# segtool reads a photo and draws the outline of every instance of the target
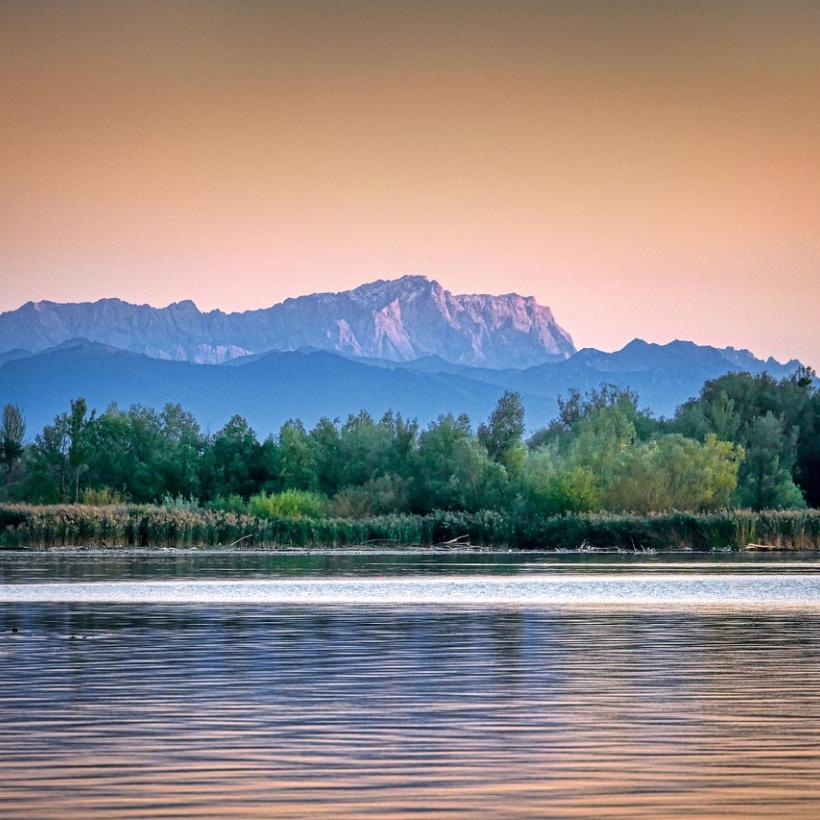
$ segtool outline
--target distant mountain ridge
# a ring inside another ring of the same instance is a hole
[[[475,420],[486,416],[504,389],[522,393],[531,430],[555,417],[558,398],[572,389],[591,390],[606,382],[638,393],[641,405],[666,416],[699,391],[705,382],[733,371],[766,372],[779,379],[793,374],[801,363],[758,359],[748,351],[676,341],[661,345],[636,339],[612,354],[587,347],[576,352],[569,335],[556,323],[550,309],[522,296],[455,295],[425,277],[410,276],[391,281],[379,280],[342,293],[323,293],[291,299],[267,309],[240,313],[202,312],[191,302],[180,302],[161,309],[110,299],[81,304],[33,303],[0,315],[0,403],[21,403],[33,433],[65,409],[71,399],[81,395],[100,411],[112,402],[159,407],[169,401],[182,403],[212,430],[235,413],[244,414],[262,435],[272,432],[291,416],[312,424],[322,416],[341,417],[364,408],[377,416],[389,408],[426,423],[442,413],[467,413]]]
[[[657,415],[669,416],[687,399],[697,395],[705,382],[732,372],[746,371],[756,376],[765,372],[777,379],[789,377],[802,366],[797,359],[782,364],[771,358],[764,360],[758,359],[749,351],[732,348],[722,349],[679,340],[662,345],[635,339],[620,350],[609,353],[590,348],[583,349],[564,361],[548,363],[521,370],[512,369],[496,370],[445,365],[447,371],[454,375],[493,384],[528,395],[543,396],[556,409],[557,399],[572,389],[587,391],[606,383],[638,392],[641,406],[650,409]]]
[[[167,402],[179,403],[192,412],[205,430],[216,430],[235,414],[243,415],[262,436],[276,431],[288,418],[299,418],[312,425],[322,416],[343,418],[364,409],[379,417],[390,408],[426,422],[456,407],[478,419],[488,413],[500,393],[495,385],[473,382],[463,386],[445,376],[388,368],[377,368],[328,352],[272,352],[240,367],[162,360],[77,338],[25,358],[12,360],[0,366],[0,405],[10,402],[22,407],[30,436],[34,436],[75,398],[83,395],[90,407],[100,412],[113,402],[125,407],[136,404],[159,409]]]
[[[261,436],[274,432],[288,418],[300,418],[310,426],[323,416],[343,418],[364,408],[377,417],[390,408],[425,424],[443,413],[467,413],[475,422],[486,417],[503,390],[516,390],[523,395],[528,429],[532,431],[557,415],[557,398],[573,388],[585,391],[609,383],[637,391],[641,405],[660,415],[670,415],[680,403],[697,394],[705,381],[734,371],[767,372],[778,380],[794,373],[801,364],[794,360],[785,364],[757,359],[747,351],[725,350],[679,341],[660,346],[637,339],[613,354],[585,348],[568,359],[522,369],[492,369],[460,365],[432,356],[406,362],[356,358],[310,349],[253,355],[217,365],[161,360],[83,339],[73,339],[36,354],[18,351],[7,361],[0,360],[0,406],[10,401],[23,407],[32,436],[80,395],[100,412],[113,401],[125,407],[135,402],[160,409],[166,402],[178,402],[193,412],[205,429],[217,430],[234,414],[244,415]]]
[[[243,356],[308,347],[347,355],[401,362],[433,355],[458,364],[496,368],[525,367],[564,359],[576,352],[570,335],[558,325],[549,307],[538,304],[534,298],[514,295],[457,295],[423,276],[407,276],[394,280],[378,280],[348,291],[300,296],[265,309],[233,313],[219,311],[201,312],[192,301],[178,302],[163,308],[131,304],[118,299],[105,299],[90,303],[29,302],[16,310],[0,314],[0,352],[20,348],[38,352],[77,337],[162,359],[214,364]]]

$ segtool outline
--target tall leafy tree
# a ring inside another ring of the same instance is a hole
[[[10,483],[13,477],[15,467],[19,461],[24,451],[23,441],[25,437],[26,427],[24,416],[19,406],[12,404],[6,404],[3,410],[0,426],[0,463],[2,463],[5,476],[5,482]]]
[[[705,384],[699,396],[682,405],[668,429],[702,440],[710,433],[744,447],[748,456],[740,469],[738,497],[741,503],[755,507],[800,505],[802,496],[812,504],[820,504],[820,392],[814,388],[815,374],[804,367],[789,378],[778,381],[766,374],[731,373]]]
[[[469,420],[466,416],[445,415],[420,434],[414,474],[413,497],[414,508],[421,513],[435,509],[473,509],[498,507],[502,501],[506,486],[506,473],[503,467],[490,459],[485,448],[471,434]]]
[[[318,472],[314,446],[301,421],[289,420],[280,428],[275,459],[275,481],[282,490],[315,490],[318,485]]]
[[[663,435],[647,442],[639,442],[624,453],[619,462],[616,474],[604,495],[604,504],[609,509],[645,513],[670,510],[711,510],[729,506],[737,486],[738,468],[743,458],[743,450],[729,442],[720,441],[710,432],[703,443],[677,434]]]
[[[342,485],[343,479],[343,465],[341,457],[340,437],[337,420],[332,420],[326,417],[319,420],[310,433],[311,444],[315,455],[315,465],[317,489],[329,496],[334,495]]]
[[[245,419],[235,414],[212,438],[200,465],[200,477],[204,495],[208,498],[222,496],[239,495],[246,498],[259,491],[266,476],[262,463],[262,449],[253,430]]]
[[[86,400],[79,398],[71,402],[70,412],[60,414],[38,434],[31,449],[29,473],[24,480],[23,493],[28,500],[47,502],[79,500],[82,478],[89,469],[89,461],[93,453],[93,445],[88,432],[94,418],[94,413],[89,418]]]
[[[93,410],[89,417],[87,402],[83,397],[72,401],[68,421],[68,443],[67,460],[72,473],[74,489],[73,498],[76,504],[80,499],[80,488],[81,478],[89,470],[89,461],[93,453],[92,443],[89,434],[95,415]]]
[[[170,403],[165,405],[158,418],[160,439],[162,444],[160,467],[164,485],[163,493],[174,496],[199,497],[202,492],[200,467],[206,448],[206,440],[195,417],[179,405]]]
[[[491,459],[511,469],[520,465],[525,457],[523,438],[525,429],[522,397],[516,392],[506,391],[498,401],[487,423],[482,423],[478,429],[478,442],[483,445]]]
[[[751,421],[748,428],[746,457],[739,490],[741,503],[754,509],[794,507],[806,506],[803,495],[792,479],[792,469],[796,455],[797,428],[787,429],[782,418],[769,411]]]

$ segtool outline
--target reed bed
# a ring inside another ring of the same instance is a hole
[[[362,518],[259,517],[227,511],[196,508],[172,509],[155,505],[10,505],[0,505],[0,545],[7,547],[48,548],[68,546],[83,547],[263,547],[274,548],[323,547],[352,547],[365,545],[426,546],[455,542],[487,547],[534,549],[616,548],[630,550],[691,550],[738,549],[752,543],[802,550],[820,549],[820,510],[766,511],[730,510],[705,514],[672,512],[647,515],[586,514],[545,517],[527,517],[491,511],[469,512],[438,511],[425,516],[397,514]]]

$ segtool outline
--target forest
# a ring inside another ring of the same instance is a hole
[[[644,514],[671,510],[705,512],[737,507],[758,510],[800,508],[820,505],[820,394],[811,371],[804,370],[783,381],[736,372],[706,383],[699,395],[682,405],[671,419],[658,419],[640,408],[636,394],[605,385],[584,395],[574,391],[560,401],[556,421],[527,438],[521,396],[505,392],[490,417],[475,427],[467,416],[443,416],[423,430],[415,421],[390,412],[376,420],[364,412],[343,420],[323,418],[309,430],[297,419],[284,424],[277,435],[260,441],[243,418],[236,416],[215,433],[205,433],[191,414],[177,404],[157,410],[137,405],[125,410],[114,405],[97,414],[80,398],[32,438],[26,436],[24,412],[14,406],[5,406],[0,431],[1,502],[37,504],[78,503],[89,505],[135,503],[229,511],[261,517],[358,519],[381,515],[492,511],[524,517],[609,512]]]

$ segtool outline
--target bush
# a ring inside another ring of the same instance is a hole
[[[192,497],[186,497],[180,494],[173,496],[167,493],[162,500],[162,507],[169,510],[184,510],[188,511],[197,510],[201,507],[199,500]]]
[[[214,499],[205,505],[207,510],[231,512],[238,514],[247,514],[248,510],[248,504],[240,495],[234,494],[226,496],[218,496]]]
[[[106,487],[102,488],[87,488],[81,493],[82,504],[94,506],[101,506],[120,505],[125,503],[125,497],[120,493],[112,490],[109,488]]]
[[[262,518],[318,518],[324,513],[325,499],[316,493],[299,490],[291,489],[278,493],[270,493],[262,492],[251,497],[247,506],[247,510],[250,515]]]
[[[327,504],[326,512],[333,517],[361,518],[405,512],[409,505],[408,481],[394,475],[374,478],[359,486],[347,486],[338,491]]]

